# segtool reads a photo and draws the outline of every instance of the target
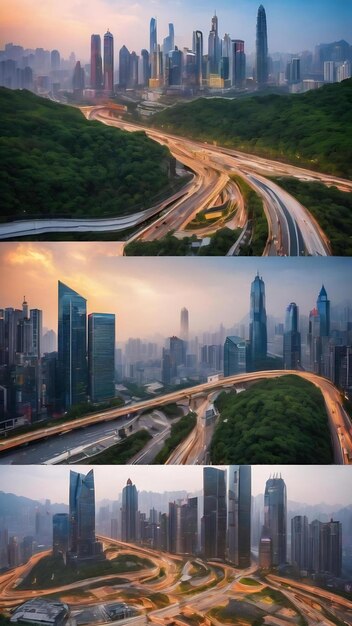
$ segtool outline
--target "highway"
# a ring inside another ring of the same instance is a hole
[[[204,394],[205,398],[213,392],[254,381],[269,379],[291,374],[304,378],[318,387],[323,395],[327,412],[333,447],[335,464],[352,464],[352,427],[351,422],[343,407],[340,393],[329,380],[308,372],[302,372],[294,370],[275,370],[249,373],[232,376],[208,383],[204,383],[188,388],[160,396],[151,400],[142,401],[128,407],[130,418],[133,414],[150,409],[160,408],[165,404],[181,402],[191,400],[193,396]],[[7,453],[24,444],[28,445],[28,451],[33,443],[66,432],[101,422],[109,422],[126,414],[126,407],[109,410],[84,417],[65,423],[43,428],[25,433],[6,437],[0,441],[0,464],[5,453],[6,463],[12,462]]]
[[[231,174],[240,174],[262,196],[269,225],[269,239],[262,254],[294,256],[305,254],[329,256],[331,252],[329,241],[311,214],[290,195],[265,177],[284,175],[297,177],[303,180],[317,180],[327,185],[335,185],[345,191],[352,191],[352,182],[339,178],[228,149],[203,143],[127,122],[114,117],[107,107],[80,107],[87,119],[96,119],[107,125],[118,127],[132,132],[143,130],[153,139],[168,147],[177,160],[194,172],[194,178],[181,190],[155,207],[125,217],[105,219],[83,219],[77,220],[63,219],[18,221],[0,225],[0,239],[13,238],[50,232],[103,232],[123,230],[136,227],[137,231],[128,241],[135,240],[148,241],[161,238],[171,231],[176,231],[178,236],[185,236],[190,233],[185,229],[188,223],[194,219],[196,213],[219,203],[219,197],[226,191],[236,191],[230,178]],[[239,202],[237,214],[228,221],[220,222],[215,228],[221,227],[225,224],[231,228],[242,228],[246,226],[247,217]],[[152,220],[154,215],[152,224],[142,226],[146,219]],[[119,248],[122,255],[124,243]],[[211,232],[210,226],[205,232]]]

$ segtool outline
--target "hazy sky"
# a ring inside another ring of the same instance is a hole
[[[256,495],[264,492],[266,480],[275,473],[280,474],[286,483],[288,499],[313,505],[323,503],[334,505],[352,505],[352,466],[311,466],[263,465],[261,466],[252,466],[252,494]],[[139,491],[160,491],[184,490],[190,492],[202,489],[203,468],[199,466],[161,466],[117,466],[98,466],[94,468],[96,496],[96,500],[107,498],[112,500],[117,499],[129,477],[135,483]],[[30,466],[2,466],[0,476],[0,491],[42,500],[48,497],[53,502],[68,503],[69,469],[85,474],[92,468],[88,466]]]
[[[209,257],[189,258],[117,257],[115,243],[64,243],[0,243],[0,308],[10,307],[21,308],[24,294],[30,307],[43,309],[43,326],[57,330],[57,283],[58,279],[77,291],[88,300],[88,313],[95,312],[115,313],[117,342],[133,337],[149,337],[158,332],[165,337],[179,333],[181,307],[188,307],[191,333],[218,329],[221,321],[227,328],[240,321],[249,311],[250,285],[258,269],[265,282],[267,311],[284,320],[286,306],[293,300],[299,305],[301,314],[308,314],[314,305],[323,282],[333,305],[352,300],[352,259],[329,257],[291,258],[244,258]]]
[[[35,0],[11,0],[11,2],[2,2],[0,21],[0,47],[11,41],[29,48],[42,47],[49,49],[57,48],[66,59],[73,49],[82,61],[89,59],[90,36],[93,32],[103,35],[108,27],[115,37],[115,53],[125,44],[130,50],[135,49],[139,55],[142,47],[149,48],[149,24],[151,16],[158,19],[158,40],[161,44],[167,33],[167,24],[172,21],[175,26],[176,43],[179,47],[191,46],[192,30],[201,29],[207,42],[211,18],[215,8],[219,19],[219,32],[222,37],[226,31],[234,38],[244,38],[247,52],[253,52],[255,45],[255,27],[259,0],[151,0],[46,0],[42,2]],[[295,52],[305,49],[312,49],[319,43],[351,38],[352,4],[351,0],[274,0],[264,0],[264,5],[267,13],[269,50]]]

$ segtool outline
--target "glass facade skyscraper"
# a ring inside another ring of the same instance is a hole
[[[122,525],[121,532],[122,540],[128,542],[136,541],[137,537],[137,525],[138,503],[138,494],[136,486],[132,484],[132,482],[129,478],[126,485],[122,491]]]
[[[292,518],[291,523],[291,561],[292,565],[296,566],[300,571],[308,569],[308,517],[299,515]]]
[[[286,312],[283,345],[284,369],[296,369],[300,366],[301,360],[301,336],[299,330],[299,311],[296,303],[293,302],[287,307]]]
[[[58,356],[60,372],[61,392],[62,405],[67,408],[75,404],[85,402],[87,398],[87,382],[86,327],[86,299],[64,284],[59,281],[58,287]]]
[[[113,36],[108,29],[104,36],[104,90],[112,94],[114,90],[114,41]]]
[[[265,285],[258,273],[251,285],[250,300],[250,316],[249,339],[249,347],[250,367],[255,370],[261,367],[262,362],[266,359],[267,353],[267,323],[265,303]]]
[[[91,34],[91,54],[90,77],[90,85],[92,89],[101,90],[103,81],[102,78],[102,67],[101,44],[101,39],[99,34]]]
[[[204,498],[203,503],[202,536],[202,545],[205,558],[225,558],[226,548],[227,507],[226,504],[226,472],[222,470],[212,467],[207,467],[203,469],[203,486]]]
[[[88,316],[88,364],[89,386],[89,395],[92,402],[101,402],[113,398],[115,393],[115,315],[104,313],[93,313]]]
[[[69,546],[69,515],[66,513],[58,513],[53,516],[53,555],[57,556],[61,555],[65,557],[67,553]]]
[[[251,466],[247,465],[230,465],[228,471],[228,512],[227,535],[228,539],[227,552],[228,560],[232,562],[237,567],[242,568],[246,568],[250,566],[251,556]]]
[[[287,495],[285,482],[282,478],[274,477],[269,479],[266,483],[264,498],[264,527],[268,536],[271,541],[271,566],[277,566],[286,563],[287,543]]]
[[[256,35],[256,81],[259,87],[264,86],[268,81],[268,54],[267,31],[266,13],[263,5],[260,5],[257,16]]]
[[[229,376],[237,374],[246,372],[246,341],[237,336],[231,336],[226,338],[224,345],[224,376]]]
[[[183,307],[181,310],[180,319],[180,338],[184,341],[188,341],[189,333],[189,313],[187,309],[188,308]]]
[[[150,63],[150,78],[154,79],[158,77],[158,55],[157,32],[157,22],[155,18],[151,18],[150,23],[150,57],[149,55]]]
[[[100,543],[96,541],[95,532],[95,499],[94,476],[93,470],[90,470],[86,476],[71,470],[70,474],[69,503],[69,550],[72,558],[76,557],[83,560],[95,557],[99,553]]]
[[[319,293],[317,301],[317,309],[319,314],[320,324],[320,337],[328,337],[330,333],[330,302],[327,295],[324,285],[322,287]]]

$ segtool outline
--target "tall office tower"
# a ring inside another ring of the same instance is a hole
[[[162,50],[165,57],[170,51],[174,49],[174,25],[170,22],[168,26],[169,30],[168,36],[164,38],[163,43],[163,48]]]
[[[0,570],[5,569],[9,567],[8,554],[8,529],[6,528],[0,528]]]
[[[320,322],[320,337],[329,337],[330,333],[330,301],[328,300],[327,293],[324,286],[323,284],[318,296],[317,303],[317,309],[319,314]]]
[[[218,33],[218,19],[216,14],[212,17],[211,24],[211,29],[209,34],[208,43],[208,51],[209,69],[209,73],[214,74],[218,74],[219,70],[220,58],[220,41]]]
[[[309,349],[310,364],[310,368],[313,372],[318,373],[320,366],[321,349],[320,334],[320,317],[317,308],[310,311],[309,317],[309,321],[307,341]]]
[[[68,551],[69,545],[69,515],[66,513],[58,513],[53,515],[53,555],[56,556],[62,555],[65,559]]]
[[[99,34],[91,34],[91,52],[90,75],[90,85],[92,89],[98,90],[102,89],[103,83],[102,66],[101,43],[101,38]]]
[[[256,81],[259,87],[262,87],[266,85],[268,81],[268,54],[267,31],[266,13],[263,5],[260,5],[257,16],[256,37]]]
[[[30,309],[30,318],[32,334],[31,345],[32,343],[32,354],[39,359],[42,352],[41,348],[42,336],[42,311],[38,309]]]
[[[5,364],[10,366],[15,364],[16,360],[16,355],[18,343],[18,326],[21,320],[23,320],[23,311],[19,309],[14,309],[10,307],[6,307],[4,314],[4,330],[5,360]]]
[[[170,353],[171,358],[174,362],[176,367],[180,365],[184,365],[186,362],[186,342],[181,339],[175,336],[169,337]]]
[[[60,54],[58,50],[52,50],[51,53],[51,69],[52,71],[56,71],[60,69],[60,65],[61,61],[60,58]]]
[[[139,58],[134,50],[131,54],[130,57],[130,66],[129,87],[131,88],[135,88],[138,86],[139,82]]]
[[[301,336],[299,330],[299,310],[296,303],[290,303],[286,310],[285,325],[283,340],[283,351],[284,369],[290,370],[293,369],[298,369],[301,363]]]
[[[58,356],[60,376],[62,403],[65,408],[68,408],[75,404],[85,402],[87,398],[87,382],[86,337],[86,299],[60,281],[58,281]]]
[[[238,88],[244,88],[246,81],[246,56],[244,50],[244,41],[237,39],[231,41],[230,68],[230,76],[232,85]]]
[[[115,315],[106,313],[93,313],[88,316],[88,366],[89,388],[89,395],[92,402],[100,402],[111,399],[115,396]]]
[[[203,505],[202,534],[202,547],[205,558],[216,558],[225,559],[226,551],[226,534],[227,518],[226,495],[226,476],[225,471],[212,467],[205,467],[203,470]]]
[[[291,564],[297,567],[300,571],[308,569],[308,520],[306,516],[299,515],[292,518],[291,523]]]
[[[182,53],[176,45],[174,50],[170,51],[166,57],[165,74],[165,81],[168,86],[180,86],[182,83],[182,77],[183,57]]]
[[[264,498],[264,526],[271,540],[271,547],[272,565],[277,566],[286,563],[287,537],[286,529],[287,523],[287,499],[286,486],[284,480],[280,477],[274,477],[269,479],[266,483]]]
[[[261,366],[262,362],[266,359],[267,353],[267,322],[265,304],[265,285],[258,273],[251,285],[250,300],[250,315],[249,338],[249,349],[250,367],[254,370]]]
[[[224,345],[224,376],[229,376],[237,374],[246,372],[246,342],[239,337],[235,336],[226,337]]]
[[[342,526],[340,522],[331,519],[330,522],[325,523],[315,520],[309,525],[309,570],[316,573],[326,573],[338,577],[341,575],[342,561]]]
[[[85,75],[84,68],[81,67],[81,65],[80,61],[77,61],[73,72],[72,83],[73,90],[77,92],[83,91],[85,87]]]
[[[114,41],[113,36],[108,29],[104,36],[104,75],[103,80],[104,86],[104,90],[109,93],[113,93],[114,89]]]
[[[130,67],[131,55],[129,51],[125,45],[119,50],[119,87],[125,89],[129,86],[130,80]]]
[[[155,18],[151,18],[150,23],[150,52],[149,50],[150,58],[150,78],[154,79],[158,78],[158,55],[157,32],[157,22]]]
[[[195,64],[196,62],[196,78],[197,86],[200,87],[202,86],[203,78],[203,34],[200,30],[193,31],[193,42],[192,47],[196,57]]]
[[[301,81],[301,77],[300,58],[292,58],[292,60],[288,63],[286,71],[286,78],[289,84],[295,84],[300,82]]]
[[[187,308],[183,307],[181,310],[180,319],[180,336],[182,340],[187,342],[189,338],[189,313]]]
[[[69,509],[69,550],[71,558],[80,560],[91,559],[101,554],[101,544],[96,541],[95,532],[95,499],[94,476],[93,470],[90,470],[86,476],[70,470]]]
[[[185,554],[196,555],[198,548],[198,500],[196,496],[195,498],[189,498],[186,502],[170,503],[169,512],[171,518],[169,526],[170,546],[170,550],[177,554]]]
[[[126,485],[122,491],[121,527],[121,535],[122,541],[131,542],[136,541],[138,537],[137,528],[138,500],[138,494],[135,484],[134,486],[129,478]]]
[[[228,521],[227,526],[227,559],[237,567],[244,569],[250,566],[251,558],[251,465],[230,465],[228,471],[228,507],[227,516]]]
[[[146,49],[142,49],[141,52],[141,68],[139,84],[143,86],[149,85],[148,84],[150,76],[150,68],[149,53]]]

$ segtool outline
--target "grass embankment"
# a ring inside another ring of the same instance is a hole
[[[96,455],[88,458],[79,462],[83,464],[94,465],[103,465],[107,464],[112,465],[125,464],[145,446],[152,437],[147,430],[143,429],[126,438],[121,440],[119,443]]]
[[[79,563],[75,565],[65,565],[61,557],[47,556],[40,560],[18,586],[17,589],[24,590],[48,589],[100,576],[134,572],[147,568],[153,568],[154,564],[148,559],[137,556],[133,554],[122,554],[111,560],[105,560],[92,563],[86,562]],[[121,585],[127,580],[121,579]]]
[[[172,452],[188,435],[192,431],[196,424],[196,414],[191,412],[180,419],[177,423],[172,425],[170,436],[166,440],[163,447],[154,459],[153,464],[164,464],[167,460]]]
[[[41,98],[25,90],[11,90],[0,87],[0,106],[2,113],[0,121],[0,157],[2,164],[0,177],[1,191],[1,214],[3,219],[42,217],[91,217],[116,216],[130,213],[151,205],[157,194],[169,188],[169,176],[170,154],[167,148],[148,138],[144,132],[131,133],[86,120],[79,110]]]
[[[211,460],[215,465],[237,463],[243,464],[258,463],[326,464],[334,462],[327,415],[322,394],[313,384],[294,375],[288,375],[272,380],[266,380],[259,382],[239,394],[222,392],[215,403],[220,413],[220,419],[215,431],[211,445]]]
[[[263,202],[259,195],[239,176],[233,175],[232,177],[240,189],[247,210],[248,218],[252,224],[252,236],[250,245],[240,246],[240,256],[262,256],[269,235],[268,230],[268,223],[263,206]]]
[[[352,111],[351,107],[352,89],[352,78],[342,82],[329,85],[298,95],[257,95],[242,99],[229,100],[217,98],[211,99],[200,98],[192,102],[176,105],[152,117],[150,124],[165,131],[220,145],[254,153],[266,157],[287,161],[299,166],[304,166],[348,178],[352,178]]]
[[[272,179],[293,196],[304,206],[310,211],[317,221],[330,241],[333,255],[338,256],[352,256],[352,193],[341,191],[335,187],[328,187],[322,183],[316,182],[304,182],[294,178],[283,177]]]

